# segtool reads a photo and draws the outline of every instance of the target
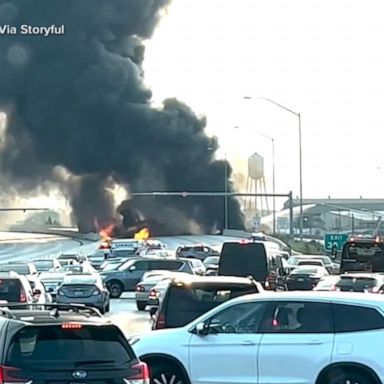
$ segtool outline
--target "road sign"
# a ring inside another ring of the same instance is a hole
[[[254,218],[253,216],[252,222],[252,226],[254,230],[259,230],[261,226],[261,218],[257,216],[255,216]]]
[[[344,244],[348,239],[348,235],[344,234],[325,234],[324,239],[324,247],[325,251],[330,252],[331,252],[333,247],[335,247],[339,251],[341,250]]]

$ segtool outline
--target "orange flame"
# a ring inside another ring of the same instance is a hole
[[[146,240],[150,237],[150,233],[148,228],[144,227],[146,228],[141,229],[141,230],[134,234],[134,239],[141,240]]]
[[[113,237],[114,229],[115,228],[114,224],[110,224],[104,227],[100,227],[97,221],[97,219],[95,219],[95,225],[98,231],[98,233],[101,239],[100,249],[105,249],[110,248],[111,242]]]

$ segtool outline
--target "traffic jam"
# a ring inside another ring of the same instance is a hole
[[[162,241],[149,239],[147,229],[134,239],[103,238],[92,254],[68,253],[22,262],[0,263],[0,326],[7,330],[1,334],[4,352],[1,364],[1,383],[127,383],[131,384],[254,383],[380,384],[384,371],[381,359],[377,353],[383,342],[384,314],[384,241],[378,237],[357,236],[348,238],[339,253],[328,256],[292,254],[261,234],[253,234],[246,238],[225,242],[218,248],[202,244],[183,244],[170,251]],[[151,323],[151,331],[140,334],[128,334],[119,328],[108,315],[115,299],[123,297],[127,292],[131,296],[122,300],[134,301],[138,312],[147,313]]]

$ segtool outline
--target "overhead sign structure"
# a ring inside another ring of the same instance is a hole
[[[348,235],[344,234],[325,234],[324,239],[324,247],[325,251],[330,252],[335,248],[338,251],[342,250],[343,245],[347,242],[348,238]]]

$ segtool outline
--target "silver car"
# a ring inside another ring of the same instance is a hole
[[[150,274],[147,278],[145,277],[136,285],[135,296],[137,309],[140,311],[146,310],[145,309],[148,304],[148,299],[150,290],[157,284],[164,279],[168,279],[172,277],[172,272],[168,271],[163,271],[163,273],[155,273],[151,275]]]
[[[59,286],[63,281],[66,274],[66,272],[44,272],[39,275],[39,277],[40,281],[44,284],[45,290],[51,295],[53,303],[54,302],[56,301],[57,291]]]
[[[110,295],[100,275],[96,274],[69,274],[64,277],[63,283],[58,288],[56,300],[58,304],[82,304],[94,307],[100,310],[101,313],[109,312],[110,308]]]

